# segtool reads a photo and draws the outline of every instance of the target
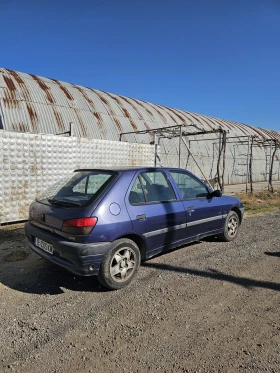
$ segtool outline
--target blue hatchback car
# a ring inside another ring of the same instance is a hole
[[[58,182],[36,199],[30,206],[29,219],[25,226],[26,235],[31,249],[41,256],[59,265],[76,274],[88,276],[97,275],[100,282],[109,289],[119,289],[129,284],[136,274],[141,262],[163,251],[209,236],[216,235],[227,242],[236,238],[243,216],[244,210],[242,202],[236,197],[223,196],[219,190],[213,190],[193,174],[183,169],[169,168],[116,168],[112,169],[77,169],[68,179]]]

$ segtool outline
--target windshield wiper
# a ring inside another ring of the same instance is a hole
[[[56,206],[82,206],[82,204],[78,202],[74,202],[66,200],[62,200],[54,199],[48,198],[50,199],[47,199],[50,204],[51,202],[51,205]]]

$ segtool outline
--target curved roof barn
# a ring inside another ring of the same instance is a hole
[[[194,124],[206,130],[222,128],[228,131],[233,136],[256,135],[260,140],[271,139],[280,139],[280,133],[226,120],[220,119],[150,103],[140,100],[134,99],[48,78],[39,77],[35,75],[17,72],[12,70],[1,68],[0,73],[0,129],[24,132],[57,134],[69,130],[69,122],[74,123],[74,136],[110,140],[119,140],[119,133],[179,125],[186,125]],[[133,135],[127,135],[127,140],[136,142],[141,141],[141,137]]]

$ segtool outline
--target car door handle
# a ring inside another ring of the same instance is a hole
[[[138,220],[146,220],[146,215],[144,214],[140,215],[137,215],[136,218]]]
[[[193,206],[191,206],[186,209],[189,211],[194,211],[195,209],[195,207]]]

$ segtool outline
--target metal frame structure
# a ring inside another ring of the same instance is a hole
[[[225,157],[227,144],[245,145],[247,146],[246,161],[246,193],[253,193],[253,147],[259,146],[270,149],[268,165],[268,172],[266,172],[266,178],[268,182],[267,189],[272,192],[274,191],[272,181],[273,171],[273,167],[277,150],[280,149],[280,141],[276,139],[264,139],[262,140],[255,135],[233,136],[227,136],[228,131],[220,128],[207,131],[200,128],[194,124],[182,124],[174,126],[164,127],[155,129],[126,132],[120,133],[119,140],[122,141],[124,135],[135,134],[150,134],[154,137],[150,143],[155,145],[155,152],[154,165],[156,166],[158,157],[157,148],[161,138],[170,139],[179,138],[178,165],[181,166],[181,144],[183,143],[187,149],[189,158],[190,155],[199,169],[208,185],[213,186],[202,170],[190,148],[193,141],[212,141],[213,145],[218,144],[218,154],[216,174],[213,180],[217,182],[222,192],[224,189]],[[218,138],[189,139],[189,146],[185,140],[186,137],[205,135],[208,134],[218,134]],[[193,132],[185,130],[189,127],[194,127],[199,131]],[[189,161],[187,160],[185,169]]]
[[[217,175],[219,186],[223,192],[224,186],[225,155],[226,143],[226,133],[228,132],[220,128],[207,131],[200,128],[194,124],[180,124],[180,125],[157,128],[157,129],[144,130],[127,132],[122,132],[119,137],[119,141],[122,141],[124,135],[135,134],[150,134],[154,137],[150,144],[155,144],[155,156],[154,165],[157,166],[157,157],[158,159],[157,147],[159,144],[161,138],[170,139],[179,138],[179,149],[178,160],[179,168],[181,165],[181,144],[183,143],[192,157],[195,163],[199,169],[208,185],[212,187],[213,186],[208,179],[201,168],[192,152],[191,153],[190,147],[185,140],[184,137],[197,136],[209,134],[219,134],[219,152],[217,166]],[[194,127],[199,131],[191,132],[184,130],[189,127]],[[222,160],[222,172],[220,172],[220,166]]]

